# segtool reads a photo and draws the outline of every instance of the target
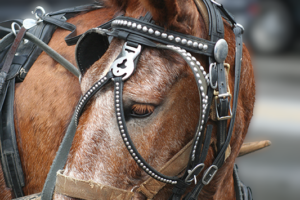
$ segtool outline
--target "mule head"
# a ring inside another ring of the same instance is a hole
[[[136,70],[129,79],[124,82],[123,97],[124,112],[127,128],[132,140],[142,157],[153,167],[158,170],[190,141],[193,139],[199,118],[200,108],[200,100],[194,75],[185,60],[172,51],[145,47],[138,60]],[[131,156],[122,140],[117,121],[118,117],[115,113],[114,96],[114,83],[109,83],[96,94],[86,107],[79,121],[77,130],[65,169],[64,174],[77,179],[88,180],[126,190],[130,190],[138,186],[149,177],[137,164]],[[125,16],[137,18],[145,15],[147,11],[150,11],[156,23],[164,28],[207,39],[206,25],[193,0],[141,0],[115,1],[111,3],[105,2],[106,6],[117,7],[125,12]],[[120,39],[113,39],[104,55],[92,65],[83,77],[81,85],[82,92],[86,93],[93,84],[104,76],[109,71],[111,66],[121,52],[124,41]],[[233,163],[244,136],[236,135],[232,138],[233,148],[230,158],[224,168],[219,174],[232,170]],[[212,183],[213,187],[206,188],[202,195],[211,198],[227,178],[223,175],[218,175]],[[205,162],[208,167],[216,155],[215,144],[216,138],[215,127],[207,158]],[[171,193],[172,187],[168,184],[154,199],[167,199]],[[200,55],[193,55],[204,67],[208,72],[208,58]],[[238,120],[240,127],[238,131],[244,132],[244,126],[248,126],[245,120]],[[229,40],[229,53],[233,54],[235,45],[233,40]],[[226,37],[231,38],[235,37],[226,26]],[[227,63],[234,64],[234,55],[228,57]],[[142,195],[136,194],[135,199],[145,199]],[[229,86],[233,89],[233,84],[231,80]],[[209,124],[215,124],[211,120]]]

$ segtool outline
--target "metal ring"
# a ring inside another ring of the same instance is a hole
[[[36,11],[41,11],[43,16],[46,14],[46,13],[43,7],[39,6],[37,6],[33,12],[32,10],[32,14],[35,14],[35,17],[39,20],[41,20],[40,16],[38,16],[38,12]]]
[[[11,24],[11,28],[14,35],[17,36],[16,29],[15,29],[17,25],[18,30],[22,29],[21,28],[21,27],[18,23],[14,22]]]

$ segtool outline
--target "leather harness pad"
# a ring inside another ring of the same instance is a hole
[[[109,46],[108,36],[102,35],[99,29],[91,29],[84,34],[78,42],[76,49],[76,56],[77,64],[82,74],[84,74],[91,65],[102,57],[108,48]]]

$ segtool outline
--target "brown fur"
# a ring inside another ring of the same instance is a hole
[[[188,142],[192,139],[199,116],[199,99],[195,82],[192,73],[184,60],[170,51],[145,48],[140,58],[137,70],[133,76],[125,83],[123,100],[125,108],[131,108],[134,104],[141,109],[141,105],[151,105],[155,107],[152,115],[142,120],[134,119],[128,119],[128,129],[137,148],[143,157],[157,170]],[[77,80],[72,75],[43,53],[34,65],[23,83],[17,86],[15,105],[15,123],[22,166],[25,173],[26,185],[24,189],[25,194],[40,192],[54,156],[81,92]],[[111,96],[113,89],[110,84],[97,94],[81,117],[66,168],[66,174],[83,179],[99,179],[109,185],[124,189],[129,189],[145,180],[148,176],[137,166],[122,143],[118,130],[114,129],[115,123],[115,116]],[[202,18],[199,14],[192,0],[185,1],[181,0],[172,1],[166,0],[131,0],[125,1],[115,0],[111,2],[104,1],[107,9],[97,10],[74,18],[69,21],[77,26],[80,34],[90,28],[95,27],[112,18],[115,13],[125,12],[125,15],[137,18],[149,9],[155,20],[161,25],[167,28],[207,39],[207,32]],[[232,171],[234,161],[243,142],[253,113],[255,90],[253,71],[248,51],[244,46],[239,99],[236,121],[233,136],[230,143],[232,151],[230,156],[209,185],[204,188],[198,199],[220,199],[224,200],[235,199],[233,186]],[[81,89],[83,93],[95,82],[99,79],[104,70],[120,52],[123,41],[114,39],[106,54],[88,70],[83,79]],[[54,35],[49,45],[65,57],[75,64],[74,57],[74,47],[67,47],[64,43],[63,39],[69,32],[58,29]],[[230,26],[225,23],[225,38],[229,45],[229,52],[226,62],[230,64],[229,85],[233,92],[234,76],[235,39]],[[171,188],[167,185],[154,199],[166,199],[170,196]],[[216,154],[212,143],[205,163],[207,167],[211,164]],[[0,174],[0,194],[7,194],[1,200],[10,199]],[[205,67],[208,72],[207,60],[205,56],[194,55]],[[137,194],[136,199],[144,199],[142,195]],[[108,101],[96,103],[98,98]],[[217,137],[214,129],[213,138]],[[102,170],[101,165],[105,165]]]

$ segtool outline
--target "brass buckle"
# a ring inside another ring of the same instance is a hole
[[[215,101],[215,106],[217,119],[218,121],[230,119],[232,118],[232,112],[230,103],[231,101],[232,95],[228,92],[225,94],[218,94],[218,95],[214,97]],[[217,107],[218,99],[220,98],[224,98],[222,99],[229,98],[229,109],[230,113],[229,115],[220,117],[218,111]]]

